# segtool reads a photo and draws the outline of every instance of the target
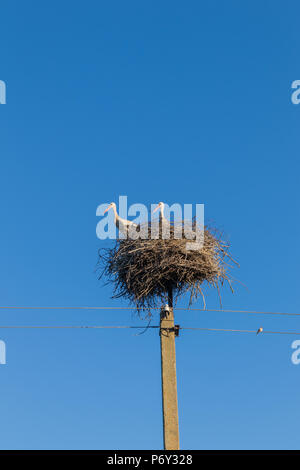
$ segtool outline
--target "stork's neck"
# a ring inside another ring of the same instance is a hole
[[[162,204],[160,209],[161,211],[161,218],[164,219],[165,218],[164,213],[164,204]]]
[[[118,214],[115,206],[112,207],[114,212],[115,220],[118,220],[119,219],[119,215]]]

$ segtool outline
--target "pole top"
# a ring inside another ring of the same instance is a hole
[[[160,312],[162,317],[163,316],[167,316],[171,313],[172,309],[170,308],[168,304],[166,304],[162,306]]]

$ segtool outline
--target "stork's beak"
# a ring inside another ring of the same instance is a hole
[[[157,211],[160,207],[160,205],[159,203],[153,211],[153,213]]]
[[[104,212],[104,214],[109,210],[111,209],[112,205],[110,204],[106,209]]]

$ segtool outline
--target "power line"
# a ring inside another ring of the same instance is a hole
[[[112,326],[94,325],[30,325],[26,326],[22,325],[18,325],[14,326],[8,325],[0,325],[0,329],[139,329],[148,328],[157,329],[161,326],[153,325],[145,325],[139,326],[131,325]],[[246,333],[257,333],[257,330],[234,329],[212,328],[190,327],[179,327],[180,330],[210,331],[217,332],[223,332]],[[263,330],[260,334],[273,334],[296,335],[300,335],[300,332],[290,331],[267,331]]]
[[[26,310],[138,310],[134,307],[124,307],[106,306],[108,307],[100,306],[0,306],[0,309],[5,310],[5,309]],[[296,316],[300,316],[300,313],[278,312],[267,311],[251,310],[245,310],[223,309],[206,309],[183,307],[176,307],[176,311],[193,311],[210,312],[233,313],[254,314],[275,315]],[[160,307],[154,307],[150,310],[160,310]]]
[[[278,315],[297,316],[300,316],[300,313],[279,312],[263,311],[247,310],[243,310],[223,309],[207,309],[187,308],[182,308],[178,307],[180,308],[176,308],[176,310],[186,310],[195,311],[212,312],[233,313],[254,314],[274,315]]]
[[[6,309],[27,310],[37,310],[35,309],[42,310],[89,310],[131,310],[135,308],[127,307],[114,307],[106,306],[108,307],[94,306],[0,306],[0,309]]]
[[[251,330],[231,329],[225,329],[211,328],[184,327],[179,329],[191,330],[208,331],[233,332],[250,333],[257,333],[257,330]],[[263,330],[260,334],[287,334],[300,335],[300,332],[295,332],[275,331],[267,331]]]
[[[37,329],[41,328],[42,329],[128,329],[132,328],[136,329],[149,328],[159,328],[159,326],[124,326],[102,326],[95,325],[97,326],[91,325],[69,325],[65,326],[49,325],[30,325],[26,326],[22,325],[10,326],[12,325],[2,326],[1,324],[0,329],[31,329],[29,328]]]

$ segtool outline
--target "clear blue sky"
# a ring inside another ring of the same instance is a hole
[[[291,104],[291,82],[300,78],[299,53],[299,2],[265,1],[116,1],[54,2],[11,1],[1,5],[1,46],[0,79],[7,83],[7,105],[0,105],[0,188],[1,196],[0,305],[93,305],[108,306],[127,305],[111,299],[111,288],[101,286],[94,272],[98,249],[105,244],[96,238],[96,207],[126,194],[129,202],[205,203],[206,217],[227,233],[241,268],[233,274],[248,287],[238,286],[234,296],[226,288],[223,293],[224,308],[300,312],[299,285],[299,140],[300,106]],[[133,330],[0,330],[0,338],[7,344],[7,365],[0,365],[0,444],[2,449],[160,449],[162,441],[159,338],[156,329],[138,337]],[[185,449],[300,448],[299,430],[300,410],[299,403],[300,367],[291,363],[291,343],[298,336],[184,332],[177,341],[177,360],[181,447]],[[143,324],[129,311],[0,311],[1,325]],[[235,314],[175,312],[181,326],[252,329],[300,331],[299,318]],[[219,306],[215,292],[207,293],[207,308]]]

